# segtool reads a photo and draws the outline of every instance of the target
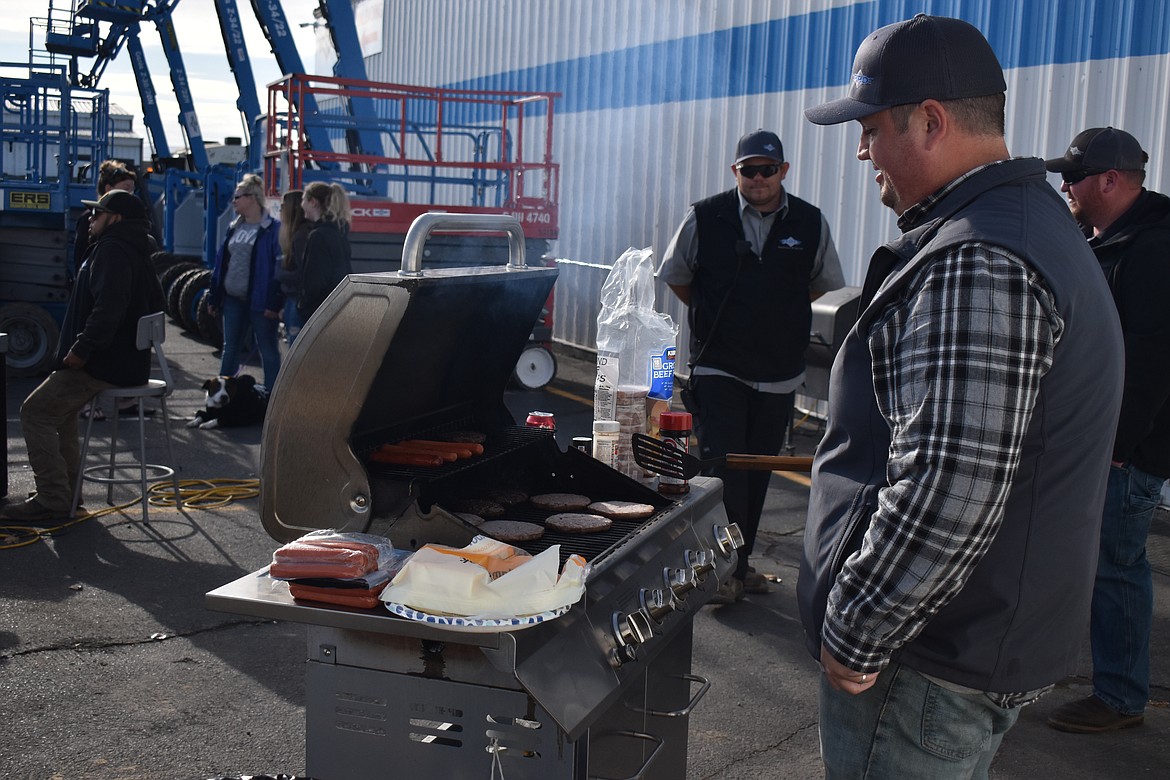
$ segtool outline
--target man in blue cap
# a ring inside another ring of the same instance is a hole
[[[688,307],[691,375],[684,399],[696,416],[695,429],[703,459],[731,452],[776,455],[782,448],[796,390],[804,380],[804,355],[809,343],[812,299],[844,285],[840,264],[826,220],[816,207],[786,192],[782,184],[789,169],[779,137],[761,128],[740,138],[731,168],[737,187],[692,205],[667,249],[659,275]],[[735,471],[721,466],[708,471],[724,481],[724,504],[729,520],[738,524],[745,538],[734,575],[720,587],[711,604],[732,604],[748,593],[767,593],[770,589],[763,574],[749,566],[771,472]]]
[[[902,234],[872,255],[861,297],[861,313],[834,361],[826,434],[817,451],[797,593],[809,651],[821,663],[820,733],[826,777],[986,778],[991,760],[1022,709],[1074,669],[1089,607],[1108,463],[1121,395],[1121,337],[1107,285],[1068,209],[1047,181],[1042,159],[1010,157],[1004,138],[1005,81],[999,61],[981,32],[962,20],[922,15],[872,32],[856,51],[848,96],[805,111],[814,124],[859,122],[858,158],[872,165],[882,202],[896,213]]]

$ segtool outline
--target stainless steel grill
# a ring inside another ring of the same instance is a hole
[[[322,780],[360,780],[393,776],[395,765],[416,768],[420,777],[471,778],[537,778],[637,777],[675,779],[685,776],[688,715],[709,686],[690,671],[692,618],[735,565],[738,529],[726,523],[719,480],[696,478],[689,493],[673,501],[574,449],[562,452],[549,432],[517,425],[503,405],[503,388],[556,275],[554,269],[524,267],[521,244],[507,268],[446,269],[415,275],[416,263],[405,262],[404,273],[352,276],[337,289],[301,332],[274,390],[262,441],[261,518],[271,536],[284,542],[321,527],[385,534],[398,548],[415,549],[429,543],[465,546],[478,531],[444,507],[456,498],[480,496],[487,487],[508,486],[528,493],[565,492],[652,504],[654,516],[637,522],[616,522],[605,534],[553,534],[521,546],[533,554],[559,543],[562,557],[578,552],[593,566],[584,599],[558,619],[518,631],[461,632],[397,618],[384,611],[333,608],[295,601],[261,569],[207,594],[212,609],[308,624],[307,761],[309,774]],[[484,455],[434,469],[370,464],[365,456],[380,444],[468,428],[485,433]],[[541,523],[548,513],[523,504],[507,510],[506,518]],[[468,230],[466,216],[452,226]]]

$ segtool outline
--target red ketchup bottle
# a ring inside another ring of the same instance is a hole
[[[675,448],[683,453],[689,453],[689,440],[692,429],[692,415],[688,412],[667,411],[661,414],[659,423],[660,437],[666,446]],[[682,494],[689,491],[689,484],[687,480],[669,476],[661,475],[659,481],[658,491],[664,494]]]

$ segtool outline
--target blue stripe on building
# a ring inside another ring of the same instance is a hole
[[[857,45],[870,31],[921,12],[963,18],[983,30],[1006,69],[1165,54],[1170,52],[1170,4],[1162,0],[1015,0],[875,0],[826,10],[506,72],[446,85],[451,88],[562,93],[555,110],[560,114],[846,85]]]

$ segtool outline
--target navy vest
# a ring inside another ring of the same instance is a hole
[[[818,209],[788,193],[788,210],[783,219],[777,214],[761,254],[757,256],[746,242],[739,210],[737,189],[694,203],[697,232],[697,260],[688,312],[692,340],[691,359],[704,366],[718,368],[744,380],[764,382],[788,380],[804,371],[804,354],[808,346],[811,321],[809,287],[820,238],[822,217]]]
[[[1095,574],[1102,506],[1121,389],[1123,351],[1115,309],[1099,268],[1063,201],[1046,181],[1041,159],[1015,159],[985,169],[958,186],[932,209],[929,221],[878,250],[870,264],[893,269],[848,335],[831,371],[828,429],[817,453],[797,598],[810,652],[817,658],[828,593],[848,557],[859,549],[886,481],[890,429],[877,408],[867,336],[872,323],[920,270],[956,244],[975,240],[1000,246],[1023,258],[1045,281],[1066,324],[1049,371],[1042,381],[999,532],[961,591],[934,616],[921,633],[895,652],[894,660],[926,674],[983,691],[1023,692],[1054,683],[1074,669],[1087,619]]]

